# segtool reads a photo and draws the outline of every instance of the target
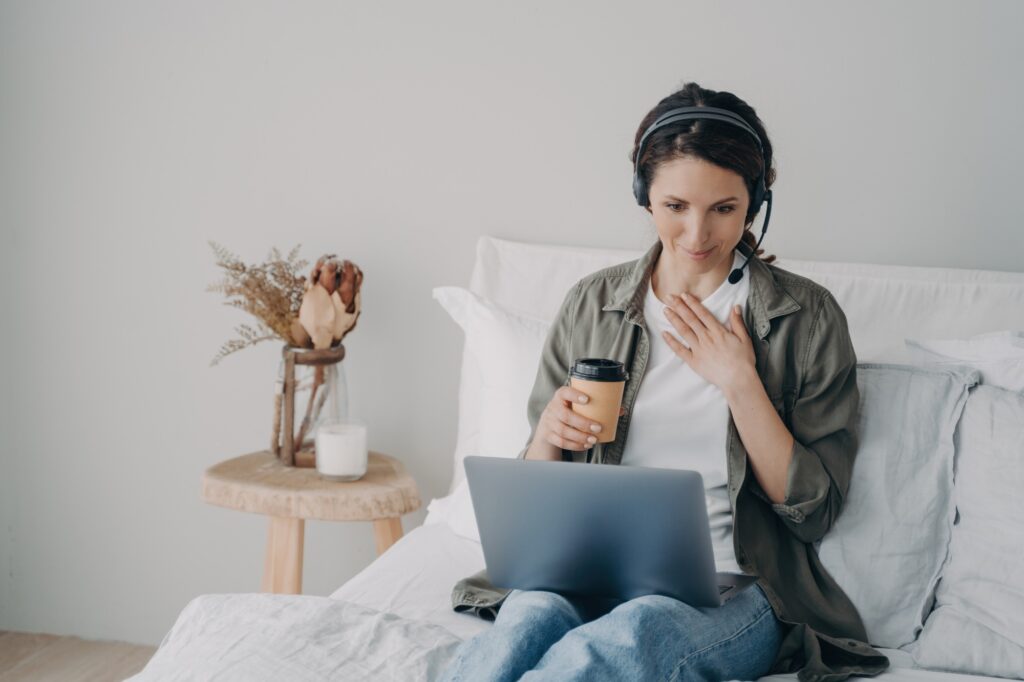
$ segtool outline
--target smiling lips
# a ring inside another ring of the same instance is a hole
[[[708,249],[707,251],[699,252],[693,252],[689,250],[684,248],[683,250],[694,259],[702,259],[709,255],[713,249]]]

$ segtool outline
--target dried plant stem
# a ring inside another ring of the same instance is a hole
[[[294,422],[295,370],[295,360],[294,353],[285,353],[285,381],[283,429],[284,434],[283,441],[282,461],[285,466],[295,466],[294,449],[288,447],[293,432]]]
[[[327,398],[329,394],[328,390],[325,388],[320,394],[315,408],[312,415],[311,424],[316,424],[322,411]]]
[[[277,389],[274,399],[274,407],[273,430],[271,444],[271,451],[276,456],[280,457],[280,430],[283,396],[283,382],[277,381]]]
[[[318,388],[324,383],[324,367],[319,365],[315,367],[314,379],[306,409],[306,413],[302,421],[297,435],[295,439],[294,451],[299,452],[306,431],[310,425],[313,408]]]

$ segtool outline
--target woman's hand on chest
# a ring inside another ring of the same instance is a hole
[[[720,323],[716,317],[693,296],[685,293],[681,297],[673,294],[669,295],[670,304],[666,309],[666,316],[689,348],[684,345],[671,332],[663,332],[662,337],[677,356],[708,382],[725,391],[748,380],[751,375],[756,375],[755,355],[753,345],[745,326],[738,306],[732,307],[727,326]]]

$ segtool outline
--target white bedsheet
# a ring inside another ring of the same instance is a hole
[[[330,596],[396,614],[402,617],[427,621],[442,626],[463,640],[491,627],[490,622],[469,614],[455,612],[451,605],[451,588],[460,579],[482,569],[484,561],[480,544],[453,533],[447,524],[435,523],[419,526],[406,534],[365,569],[350,579]]]
[[[126,682],[178,682],[208,680],[326,682],[334,679],[377,681],[427,681],[435,679],[463,640],[491,627],[491,622],[451,610],[450,591],[455,581],[484,567],[480,543],[455,534],[446,523],[432,523],[415,528],[369,566],[328,597],[250,593],[201,595],[188,603],[143,671]],[[891,682],[997,682],[996,678],[915,669],[910,655],[900,650],[883,649],[893,666],[879,677]],[[760,680],[793,681],[795,674],[768,676]]]
[[[492,626],[491,622],[452,610],[450,596],[452,586],[459,580],[485,567],[480,543],[455,534],[445,523],[431,523],[414,528],[369,566],[332,593],[331,598],[340,599],[395,614],[404,618],[423,621],[441,626],[457,637],[466,639]],[[891,668],[876,678],[894,682],[979,682],[984,680],[997,681],[1003,678],[967,675],[915,668],[911,656],[902,650],[879,648],[890,660]],[[797,674],[763,676],[764,681],[795,680]]]
[[[204,682],[212,679],[224,682],[327,682],[333,680],[368,682],[402,682],[437,679],[461,641],[442,627],[420,620],[408,619],[343,600],[319,596],[243,593],[201,595],[190,601],[143,670],[125,682]]]

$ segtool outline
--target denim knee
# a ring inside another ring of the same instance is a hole
[[[621,604],[615,608],[615,612],[630,619],[644,624],[669,621],[674,623],[684,616],[687,609],[692,609],[696,614],[696,609],[674,598],[658,594],[648,594],[631,599]]]
[[[677,646],[684,646],[684,640],[689,640],[689,634],[694,627],[700,627],[694,621],[701,619],[701,614],[693,607],[671,597],[655,594],[651,594],[633,598],[615,607],[611,613],[613,620],[629,631],[636,633],[644,633],[644,637],[648,642],[661,641],[672,641]]]
[[[557,593],[540,590],[513,590],[506,598],[498,613],[495,624],[518,624],[526,622],[536,622],[543,623],[549,628],[567,631],[582,624],[582,618],[569,600]]]

